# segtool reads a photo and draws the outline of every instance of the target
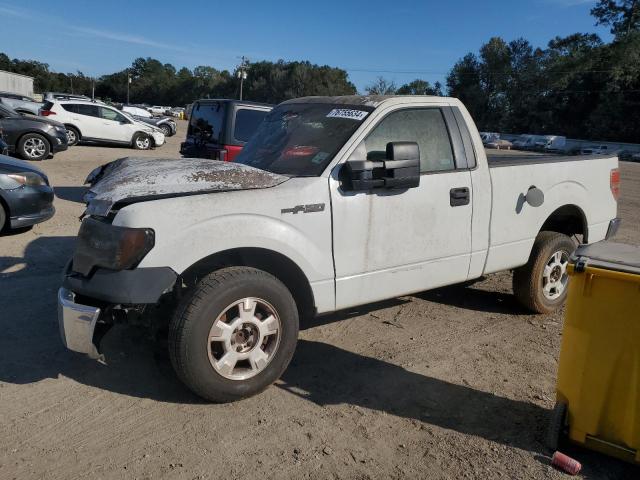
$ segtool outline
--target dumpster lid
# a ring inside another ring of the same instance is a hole
[[[604,241],[588,245],[580,245],[571,257],[570,262],[576,264],[580,258],[587,261],[587,266],[635,274],[640,274],[640,247],[636,246]]]

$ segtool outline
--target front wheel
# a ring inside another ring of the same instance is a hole
[[[136,133],[133,139],[133,148],[140,150],[148,150],[151,148],[152,144],[151,138],[147,135],[143,133]]]
[[[514,271],[513,280],[513,287],[514,293],[519,302],[528,309],[536,313],[552,313],[561,307],[566,300],[568,283],[569,279],[567,269],[570,256],[575,249],[575,245],[571,238],[561,233],[545,231],[538,234],[532,249],[528,263]]]
[[[296,304],[289,290],[276,278],[264,271],[247,267],[231,267],[216,271],[201,280],[190,295],[182,302],[170,323],[169,338],[169,351],[172,363],[179,378],[197,395],[214,402],[229,402],[259,393],[277,380],[289,364],[296,347],[299,323]]]
[[[34,133],[30,133],[23,136],[18,143],[17,149],[20,156],[26,160],[38,160],[36,161],[47,159],[50,153],[50,146],[48,140],[42,135]]]
[[[160,128],[165,136],[166,137],[168,137],[172,135],[172,130],[170,126],[166,124],[162,124],[159,128]]]

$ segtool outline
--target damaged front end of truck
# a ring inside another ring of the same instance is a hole
[[[122,322],[162,325],[167,322],[151,322],[149,316],[163,315],[162,308],[156,308],[166,300],[175,302],[182,291],[182,278],[169,267],[138,267],[143,258],[153,249],[156,241],[154,229],[142,226],[136,228],[113,225],[119,211],[132,204],[182,196],[206,194],[273,187],[287,181],[288,177],[271,173],[244,165],[201,159],[156,159],[127,157],[104,165],[91,172],[86,182],[90,186],[84,198],[87,205],[82,220],[73,257],[68,263],[63,274],[63,282],[58,294],[58,318],[62,341],[67,348],[96,359],[101,358],[99,347],[101,339],[114,324]]]

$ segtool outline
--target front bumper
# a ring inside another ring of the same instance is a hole
[[[17,229],[26,227],[41,223],[53,217],[55,213],[55,208],[51,206],[47,208],[42,210],[38,213],[11,217],[10,221],[10,225],[12,229]]]
[[[156,147],[162,146],[165,142],[165,135],[161,132],[155,132],[155,131],[151,134],[154,140],[154,143]]]
[[[73,351],[86,354],[91,358],[96,359],[101,358],[96,346],[93,341],[96,325],[101,312],[100,308],[75,303],[75,294],[69,290],[61,287],[58,292],[58,318],[60,333],[62,341],[66,348]]]
[[[7,204],[10,214],[10,228],[20,228],[29,226],[46,221],[54,215],[55,209],[53,206],[54,194],[53,189],[48,185],[40,186],[23,186],[9,190],[3,190],[1,195],[3,199]]]
[[[68,138],[65,131],[65,133],[56,132],[56,134],[50,138],[50,142],[52,147],[51,150],[52,153],[57,153],[68,149]]]

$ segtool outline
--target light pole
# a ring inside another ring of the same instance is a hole
[[[126,100],[127,105],[129,104],[130,100],[130,85],[132,80],[129,72],[127,72],[127,102]]]
[[[247,66],[248,60],[243,56],[242,55],[241,60],[242,60],[237,72],[236,76],[240,79],[240,89],[239,100],[243,100],[243,86],[244,80],[248,79],[247,78],[247,73],[246,69],[249,67]]]

